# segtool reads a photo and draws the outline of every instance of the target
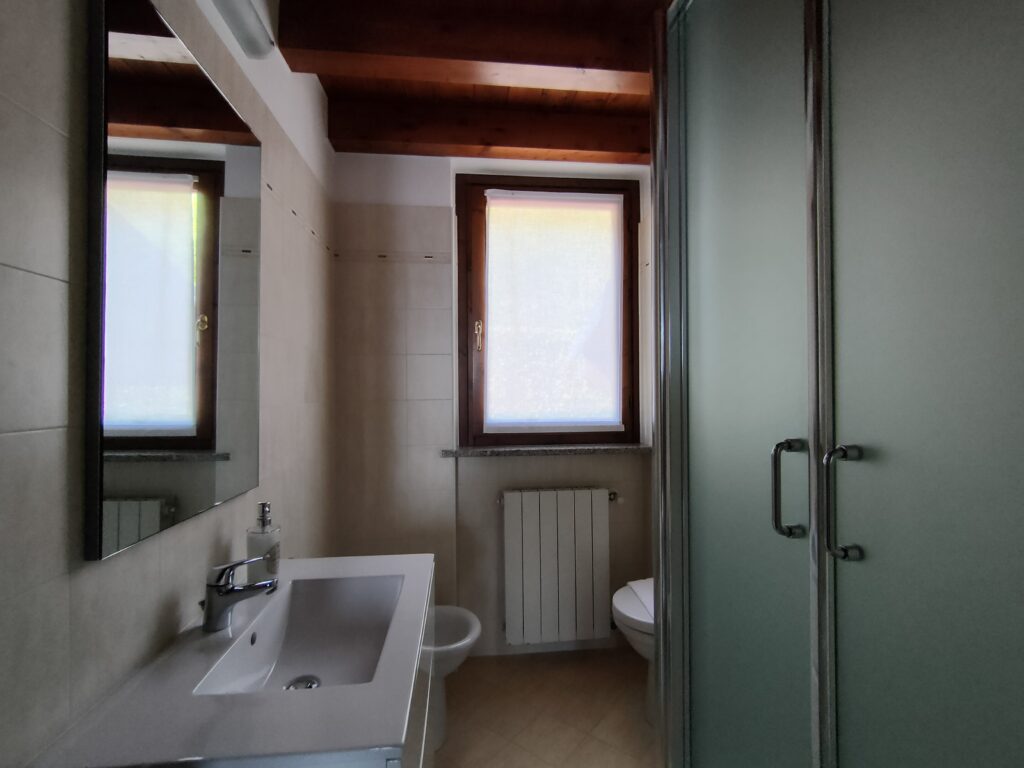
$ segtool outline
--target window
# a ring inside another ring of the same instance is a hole
[[[630,443],[638,440],[636,393],[637,238],[639,213],[639,183],[634,181],[458,175],[456,181],[458,223],[460,444],[464,446]]]
[[[223,187],[223,163],[202,161],[114,156],[108,157],[104,276],[103,445],[109,449],[210,449],[214,448],[216,373],[216,306],[218,203]]]

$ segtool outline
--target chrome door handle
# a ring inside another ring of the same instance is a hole
[[[825,532],[825,542],[827,550],[834,558],[842,560],[860,560],[864,558],[864,549],[858,545],[835,545],[835,525],[834,494],[832,486],[833,465],[836,460],[860,460],[864,454],[861,446],[851,445],[839,445],[826,452],[822,461],[824,470],[823,487],[825,518],[824,522]]]
[[[786,538],[802,538],[806,533],[806,528],[802,525],[784,525],[781,520],[782,514],[781,481],[781,456],[783,452],[803,452],[806,448],[806,441],[799,439],[787,439],[775,444],[771,452],[771,523],[775,532]]]

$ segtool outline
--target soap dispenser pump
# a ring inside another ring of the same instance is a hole
[[[272,526],[271,515],[271,506],[269,502],[261,502],[258,507],[258,516],[257,525],[248,529],[247,534],[247,554],[248,558],[265,557],[264,561],[254,563],[249,566],[249,576],[251,581],[259,581],[277,576],[280,553],[280,526]]]

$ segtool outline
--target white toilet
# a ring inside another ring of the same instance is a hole
[[[615,623],[635,651],[648,662],[647,699],[647,720],[653,720],[655,709],[654,699],[656,694],[654,672],[655,645],[654,632],[654,578],[649,578],[631,582],[614,593],[612,601],[612,611]]]
[[[469,610],[457,606],[439,605],[434,608],[434,643],[424,647],[433,654],[433,678],[431,682],[429,712],[430,744],[433,749],[439,748],[445,740],[446,707],[445,678],[463,663],[478,640],[481,632],[481,625],[477,616]]]

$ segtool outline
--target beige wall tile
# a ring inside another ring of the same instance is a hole
[[[67,280],[70,274],[69,253],[72,237],[84,246],[83,230],[79,221],[68,216],[69,208],[83,198],[84,192],[77,173],[78,162],[73,169],[68,138],[0,95],[0,177],[5,181],[0,187],[0,228],[4,241],[0,253],[0,263]]]
[[[231,510],[219,508],[199,515],[175,527],[172,534],[162,534],[154,538],[157,548],[159,582],[161,586],[161,600],[166,616],[160,619],[169,629],[180,630],[200,619],[203,613],[199,603],[205,596],[206,569],[202,565],[228,562],[245,555],[241,548],[241,538],[235,532],[245,527],[238,525]],[[255,501],[248,504],[238,503],[238,507],[250,510],[249,525],[255,523]]]
[[[0,677],[4,686],[4,694],[0,698],[0,742],[3,746],[2,764],[6,766],[22,765],[66,725],[69,717],[68,667],[71,650],[69,642],[69,590],[67,577],[63,576],[37,585],[0,604]],[[88,650],[76,647],[77,653]]]
[[[399,258],[413,257],[423,254],[432,254],[440,261],[450,261],[452,237],[452,213],[449,207],[403,206],[337,203],[335,210],[340,247],[347,252],[380,253]]]
[[[370,354],[368,355],[340,355],[339,373],[348,393],[359,400],[406,400],[405,378],[408,358],[404,355]]]
[[[0,489],[5,489],[0,502],[0,531],[8,532],[0,538],[0,602],[9,600],[35,586],[67,573],[69,559],[79,557],[80,539],[70,531],[81,527],[79,521],[70,522],[81,513],[80,469],[69,462],[69,457],[76,462],[81,458],[80,452],[69,447],[67,429],[0,434]],[[74,479],[69,487],[69,475]]]
[[[338,308],[338,331],[336,336],[338,352],[342,354],[404,354],[407,350],[407,311],[395,308],[345,303]]]
[[[408,404],[408,417],[407,444],[413,446],[428,446],[436,448],[449,447],[454,444],[454,405],[452,400],[410,400]]]
[[[342,260],[338,264],[336,297],[342,304],[378,308],[400,309],[407,305],[407,271],[410,265],[379,260],[350,262]]]
[[[432,263],[407,264],[404,288],[406,292],[405,307],[412,309],[452,309],[452,264]]]
[[[106,561],[86,564],[71,574],[71,632],[77,647],[87,652],[73,655],[70,663],[72,715],[79,716],[100,696],[111,691],[133,671],[163,648],[177,630],[177,616],[164,605],[159,561],[160,535],[146,540]],[[181,568],[195,567],[183,561]]]
[[[498,525],[491,528],[461,525],[461,520],[463,505],[460,485],[460,523],[457,529],[457,604],[474,612],[481,621],[481,637],[473,653],[484,655],[499,653],[505,647],[503,625],[505,614],[503,599],[504,589],[504,574],[503,569],[504,552]],[[500,520],[500,509],[492,499],[489,509],[496,520]]]
[[[68,316],[68,283],[35,275],[0,265],[0,328],[6,329],[0,336],[0,432],[66,426],[68,422],[69,371]]]
[[[397,452],[399,448],[410,444],[408,438],[408,420],[409,402],[402,400],[367,400],[356,402],[346,403],[344,409],[349,415],[346,420],[352,430],[345,433],[348,441],[356,443],[364,450],[371,454],[379,454],[387,460]]]
[[[0,27],[0,70],[4,75],[0,84],[0,92],[65,135],[81,128],[85,105],[85,34],[87,4],[76,0],[36,0],[28,4],[17,0],[1,0],[0,16],[6,20]],[[27,157],[36,163],[43,159],[38,152]]]
[[[407,352],[411,354],[439,354],[450,355],[452,351],[453,328],[452,323],[452,311],[448,309],[409,309],[407,313],[406,327],[407,333]]]
[[[407,377],[407,399],[412,400],[431,400],[450,399],[453,391],[452,357],[448,355],[410,355],[406,356],[408,361]]]
[[[392,460],[390,467],[399,492],[395,517],[403,536],[422,534],[430,536],[454,531],[455,509],[455,480],[453,462],[441,457],[436,449],[428,447],[410,447],[401,449]]]

